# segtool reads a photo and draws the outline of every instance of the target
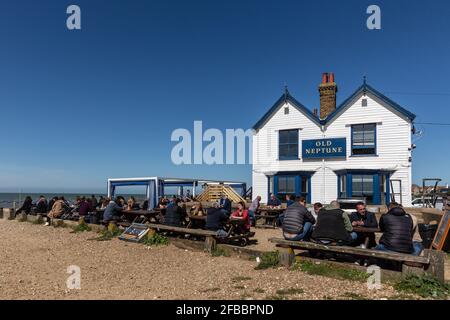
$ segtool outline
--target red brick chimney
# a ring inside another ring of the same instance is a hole
[[[322,82],[319,86],[320,100],[320,119],[324,119],[331,113],[336,109],[336,94],[338,90],[337,86],[334,79],[334,73],[323,73],[322,78]]]

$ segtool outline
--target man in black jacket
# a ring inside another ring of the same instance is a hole
[[[166,208],[166,212],[164,218],[164,224],[167,225],[172,226],[181,227],[184,220],[186,216],[186,211],[181,208],[179,204],[180,204],[180,200],[179,199],[175,199],[173,205],[169,206]]]
[[[378,228],[378,223],[375,214],[366,210],[366,205],[362,202],[358,202],[356,205],[356,212],[353,212],[350,216],[350,220],[353,227]],[[365,233],[355,232],[356,236],[356,241],[355,239],[354,245],[361,245],[368,241],[368,248],[376,247],[375,233]]]
[[[228,219],[228,216],[223,209],[220,208],[218,203],[214,203],[212,207],[207,210],[207,213],[205,229],[212,231],[215,231],[219,237],[226,237],[227,233],[224,229],[224,227]]]
[[[419,255],[422,249],[421,243],[413,242],[413,220],[410,215],[405,212],[403,208],[398,205],[392,205],[388,213],[381,216],[379,226],[383,233],[379,245],[375,247],[376,250],[391,251],[410,254]]]
[[[352,238],[352,227],[348,216],[342,209],[341,211],[339,202],[335,200],[331,202],[327,209],[321,209],[318,214],[317,223],[312,234],[312,238],[317,241],[324,243],[328,243],[335,242],[341,245],[350,245],[356,236]]]
[[[287,208],[284,215],[283,226],[283,235],[286,240],[297,241],[303,240],[308,242],[312,228],[315,223],[315,219],[310,212],[306,209],[306,201],[304,197],[297,197],[295,202]]]

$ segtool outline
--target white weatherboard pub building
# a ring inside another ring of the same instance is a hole
[[[365,80],[361,86],[337,108],[336,105],[337,86],[334,80],[334,73],[324,73],[319,87],[320,99],[320,114],[311,111],[291,96],[287,90],[259,121],[254,125],[253,146],[253,170],[252,175],[253,197],[260,195],[263,203],[267,202],[269,194],[273,193],[283,200],[287,194],[304,195],[309,203],[320,202],[329,204],[332,200],[346,198],[364,198],[368,204],[381,205],[389,203],[392,199],[406,206],[411,206],[411,182],[412,147],[411,139],[415,115],[408,111],[367,84]]]

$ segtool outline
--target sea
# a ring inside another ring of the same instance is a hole
[[[87,194],[77,193],[22,193],[0,193],[0,208],[17,208],[21,206],[26,196],[30,196],[34,203],[38,200],[41,195],[45,196],[47,201],[56,196],[62,196],[71,203],[74,203],[77,197],[80,196],[91,197],[92,193]],[[140,203],[145,200],[145,195],[141,194],[116,194],[116,196],[120,195],[127,199],[131,196],[134,196],[137,202]],[[98,198],[102,196],[106,197],[106,194],[98,193],[94,195]]]

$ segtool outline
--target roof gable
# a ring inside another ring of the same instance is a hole
[[[364,84],[359,87],[354,93],[337,107],[335,111],[328,115],[321,123],[326,124],[337,118],[341,112],[351,105],[352,101],[357,98],[361,95],[365,93],[369,93],[376,97],[395,110],[406,117],[412,122],[416,117],[416,115],[408,111],[386,96],[369,85],[365,81]]]
[[[298,101],[286,90],[285,92],[275,103],[253,127],[254,130],[258,130],[277,112],[280,107],[284,105],[288,102],[307,117],[313,122],[320,126],[321,123],[318,117],[314,115],[311,111]]]
[[[293,97],[286,88],[285,92],[275,103],[253,127],[254,130],[258,130],[276,113],[279,108],[288,102],[312,121],[319,126],[327,124],[337,118],[345,109],[351,105],[352,101],[361,95],[367,93],[371,94],[382,101],[387,105],[406,117],[412,122],[416,117],[416,115],[408,111],[386,96],[369,85],[365,82],[349,97],[338,106],[335,111],[328,115],[325,119],[321,120],[302,104]]]

